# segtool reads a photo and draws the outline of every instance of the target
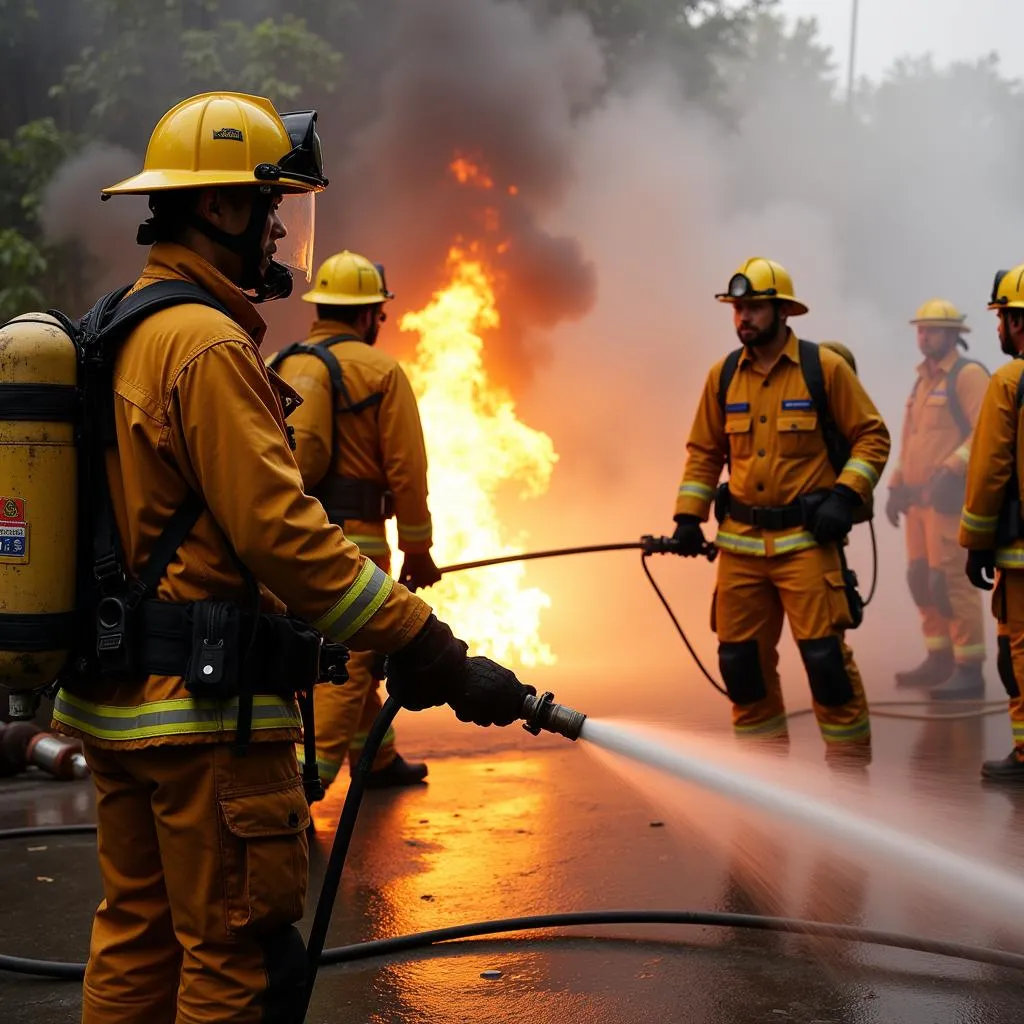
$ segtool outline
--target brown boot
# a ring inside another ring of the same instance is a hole
[[[946,648],[942,650],[929,651],[924,661],[913,669],[895,674],[897,688],[903,689],[916,688],[931,688],[945,683],[953,674],[956,667],[951,649]]]
[[[1015,748],[1005,759],[987,761],[983,763],[981,770],[982,777],[991,782],[1015,785],[1024,785],[1024,764]]]

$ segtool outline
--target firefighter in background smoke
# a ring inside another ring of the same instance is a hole
[[[982,668],[986,655],[981,602],[963,575],[962,555],[957,542],[958,516],[963,505],[966,468],[971,449],[971,438],[988,382],[988,372],[981,364],[961,357],[957,347],[968,348],[962,336],[970,331],[956,307],[945,299],[931,299],[923,304],[910,324],[916,326],[918,346],[925,360],[917,367],[917,379],[908,398],[902,432],[900,459],[889,485],[886,516],[895,527],[904,514],[910,593],[920,612],[927,656],[917,667],[896,674],[897,687],[930,687],[930,696],[937,699],[981,699],[984,691]]]
[[[304,620],[333,642],[390,652],[389,691],[412,710],[449,702],[462,720],[505,725],[518,718],[528,688],[487,658],[466,658],[466,649],[418,598],[361,555],[304,489],[287,441],[285,413],[296,397],[265,365],[257,350],[266,328],[254,302],[287,295],[292,285],[285,254],[291,242],[297,265],[312,236],[312,193],[325,187],[313,112],[279,115],[268,100],[234,92],[194,96],[171,109],[154,128],[141,173],[104,190],[107,195],[147,194],[153,217],[140,227],[138,241],[151,247],[137,290],[168,282],[192,282],[223,308],[194,302],[157,311],[127,335],[116,357],[110,405],[117,446],[109,448],[107,478],[126,569],[136,582],[152,557],[167,564],[121,638],[139,659],[133,669],[60,690],[53,711],[57,730],[82,738],[97,792],[97,841],[104,896],[95,916],[83,994],[83,1024],[292,1022],[305,989],[306,953],[294,923],[302,916],[308,875],[308,810],[293,748],[300,732],[292,679],[264,669],[266,631]],[[166,552],[168,529],[189,508],[189,530]],[[253,713],[243,757],[236,748],[244,742],[243,696]]]
[[[285,349],[270,363],[303,398],[302,405],[288,418],[295,434],[296,456],[306,490],[322,502],[330,520],[344,529],[347,537],[382,570],[390,573],[391,553],[385,534],[385,520],[396,515],[399,547],[404,553],[401,581],[412,589],[428,587],[442,578],[431,557],[432,527],[427,501],[427,459],[417,403],[407,376],[394,358],[375,348],[381,323],[385,321],[384,303],[394,297],[386,288],[382,269],[362,256],[346,250],[327,259],[316,274],[315,287],[301,297],[317,306],[317,318],[306,341]],[[371,652],[353,653],[348,662],[349,681],[342,687],[319,686],[314,690],[318,765],[325,780],[334,780],[347,756],[352,768],[358,761],[370,726],[380,709],[378,661]],[[393,728],[388,733],[366,784],[373,789],[421,783],[428,773],[425,763],[407,763],[395,750]]]
[[[888,458],[889,436],[884,422],[846,360],[833,351],[799,341],[786,321],[809,310],[795,295],[790,275],[778,263],[755,257],[741,267],[718,300],[733,305],[735,329],[743,347],[711,368],[689,436],[687,461],[677,499],[675,537],[681,554],[696,557],[705,543],[701,528],[714,502],[720,526],[715,543],[721,553],[711,621],[719,639],[719,666],[733,706],[734,732],[743,737],[787,738],[788,727],[778,671],[777,645],[786,615],[809,677],[814,709],[829,759],[870,760],[870,721],[863,684],[843,634],[855,623],[840,547],[872,493]],[[834,470],[825,433],[833,424],[850,449],[844,465]],[[824,423],[814,394],[823,389],[828,421]],[[729,465],[728,483],[717,487],[724,465]]]
[[[1005,759],[983,762],[982,776],[995,782],[1024,783],[1024,700],[1020,688],[1024,675],[1024,522],[1021,517],[1024,469],[1020,419],[1024,400],[1024,286],[1024,263],[1008,271],[997,272],[988,308],[998,313],[998,334],[1002,351],[1013,359],[995,371],[989,381],[976,423],[967,469],[965,501],[960,520],[959,542],[967,551],[966,576],[976,588],[993,592],[991,609],[997,621],[998,673],[1009,698],[1009,714],[1015,747]]]

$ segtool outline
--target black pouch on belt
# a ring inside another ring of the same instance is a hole
[[[287,695],[310,688],[322,678],[321,663],[322,636],[301,620],[281,615],[269,615],[260,617],[260,631],[254,659],[258,664],[253,666],[259,678],[258,691]]]
[[[729,513],[730,495],[729,486],[727,482],[723,482],[716,489],[714,501],[714,513],[716,520],[719,524],[723,523]]]
[[[203,600],[192,603],[190,610],[192,622],[192,644],[185,684],[187,690],[194,698],[231,699],[239,694],[241,664],[240,635],[241,613],[237,605],[229,602]]]

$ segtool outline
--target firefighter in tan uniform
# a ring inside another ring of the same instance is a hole
[[[427,459],[417,403],[409,381],[396,360],[376,347],[386,301],[392,298],[378,266],[362,256],[346,250],[327,259],[316,274],[314,288],[301,297],[317,306],[317,317],[306,340],[282,351],[270,364],[303,397],[303,404],[288,418],[296,440],[296,457],[307,492],[321,499],[330,520],[343,528],[348,539],[385,572],[391,572],[391,553],[385,534],[385,519],[396,516],[399,547],[404,553],[401,581],[412,589],[425,588],[441,579],[430,555],[433,529],[427,503]],[[371,723],[380,710],[378,661],[371,652],[353,653],[348,662],[349,683],[341,687],[319,686],[315,691],[317,760],[324,780],[334,780],[347,756],[352,767],[357,763]],[[426,764],[406,762],[395,750],[393,729],[388,734],[366,783],[371,788],[408,785],[422,781],[428,772]]]
[[[706,547],[701,528],[714,502],[720,523],[715,545],[721,551],[712,618],[719,640],[719,667],[733,706],[734,731],[742,737],[788,737],[787,717],[780,686],[777,647],[785,615],[788,619],[809,679],[814,709],[829,759],[870,759],[870,722],[863,684],[843,634],[854,624],[856,611],[847,589],[841,547],[877,483],[888,456],[890,435],[848,362],[837,352],[798,341],[786,320],[808,310],[795,296],[790,276],[778,263],[753,257],[739,269],[718,301],[731,304],[742,349],[712,367],[698,406],[687,447],[688,457],[677,499],[675,538],[681,555],[696,556]],[[849,447],[845,463],[833,469],[825,433],[833,428]],[[817,407],[808,374],[816,362],[828,409]],[[729,463],[729,482],[718,489],[721,470]]]
[[[1024,678],[1024,521],[1021,516],[1024,474],[1024,448],[1022,444],[1021,419],[1024,394],[1024,264],[997,274],[988,308],[998,313],[998,331],[1002,352],[1014,358],[992,374],[978,414],[967,470],[966,495],[960,523],[959,544],[968,550],[966,574],[973,586],[992,592],[992,610],[997,622],[998,672],[1009,698],[1009,712],[1014,748],[1005,759],[983,762],[982,776],[995,782],[1024,783],[1024,699],[1021,695],[1021,682]]]
[[[152,249],[135,290],[191,281],[218,309],[199,301],[158,311],[128,334],[115,358],[110,403],[116,446],[108,449],[106,482],[125,568],[134,585],[145,581],[153,557],[166,566],[123,626],[135,655],[134,670],[60,690],[54,705],[55,729],[83,739],[97,794],[98,853],[105,895],[95,917],[83,995],[83,1024],[291,1022],[304,988],[305,950],[294,924],[302,916],[308,874],[306,828],[310,819],[293,747],[300,731],[293,690],[309,673],[302,640],[303,619],[331,641],[391,652],[390,691],[408,708],[449,703],[464,720],[507,725],[527,688],[494,662],[466,656],[466,649],[420,600],[363,556],[304,489],[287,441],[285,411],[296,403],[293,391],[269,373],[257,350],[266,328],[254,302],[289,294],[286,252],[310,248],[296,224],[312,225],[311,209],[296,209],[325,186],[313,111],[280,116],[267,99],[234,93],[193,96],[166,113],[153,132],[141,173],[105,190],[106,194],[148,194],[152,215],[138,235]],[[193,521],[179,544],[161,553],[171,523],[180,528],[185,508]]]
[[[967,347],[961,335],[970,332],[955,305],[941,298],[925,301],[912,321],[924,360],[917,368],[918,376],[906,405],[899,462],[889,485],[886,515],[894,527],[904,514],[908,564],[907,578],[911,596],[920,611],[927,657],[915,668],[896,674],[898,687],[926,687],[935,699],[973,699],[983,697],[985,648],[981,601],[963,575],[962,556],[957,540],[958,516],[963,505],[965,476],[974,425],[988,384],[988,372],[979,364],[959,356],[958,347]]]

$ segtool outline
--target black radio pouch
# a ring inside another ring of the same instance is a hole
[[[192,632],[191,652],[184,686],[193,697],[226,700],[238,696],[240,689],[241,658],[240,633],[240,611],[234,603],[212,600],[201,600],[191,604]]]

